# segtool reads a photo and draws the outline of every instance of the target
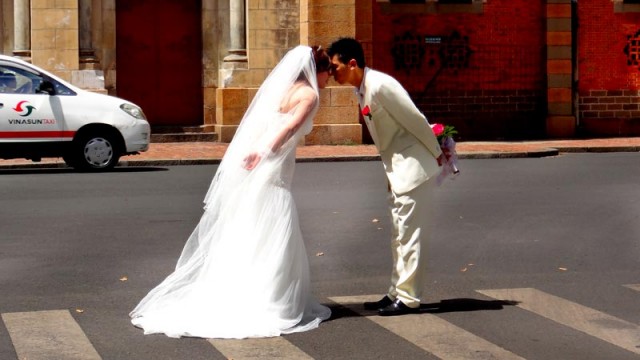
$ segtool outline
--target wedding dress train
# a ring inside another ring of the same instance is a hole
[[[299,225],[297,211],[291,193],[291,183],[295,162],[295,148],[300,138],[311,130],[312,120],[310,115],[302,127],[276,152],[264,158],[255,170],[241,169],[241,158],[225,158],[213,181],[205,201],[205,212],[186,244],[174,272],[148,294],[130,314],[134,325],[143,329],[145,334],[163,333],[171,337],[189,336],[207,338],[230,338],[267,337],[313,329],[330,316],[330,310],[316,301],[311,294],[308,258]],[[292,115],[274,112],[275,121],[269,121],[269,131],[274,131]]]

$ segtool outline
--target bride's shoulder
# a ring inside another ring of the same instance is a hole
[[[286,112],[290,109],[294,108],[297,105],[302,102],[315,102],[317,99],[317,94],[313,88],[309,85],[304,83],[299,83],[294,86],[291,91],[289,95],[286,99],[284,106],[280,107]]]

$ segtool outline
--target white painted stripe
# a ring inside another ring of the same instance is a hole
[[[479,290],[478,292],[495,299],[519,301],[517,306],[554,321],[605,341],[637,354],[640,354],[640,326],[581,305],[532,288],[515,289]]]
[[[2,314],[2,318],[8,331],[19,359],[38,360],[63,359],[68,360],[100,360],[101,358],[80,327],[67,310],[46,311],[11,313]]]
[[[640,293],[640,284],[629,284],[627,285],[623,285],[625,286],[636,291],[639,291]]]
[[[208,341],[220,352],[227,358],[235,360],[272,359],[295,360],[314,359],[282,337],[273,337],[271,338],[229,339],[209,339]]]
[[[366,317],[370,320],[428,352],[440,358],[457,360],[462,359],[524,359],[514,354],[432,314],[423,313],[409,315],[386,317],[375,315]],[[342,305],[355,304],[361,304],[366,301],[377,301],[380,296],[349,296],[347,297],[333,297],[329,299]],[[364,315],[372,314],[364,311],[361,306],[349,308]]]

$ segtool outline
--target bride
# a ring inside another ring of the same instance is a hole
[[[291,194],[291,184],[295,162],[295,149],[300,139],[312,130],[312,120],[319,107],[319,88],[325,88],[329,76],[330,60],[323,48],[299,46],[288,52],[263,83],[245,114],[205,196],[204,214],[186,243],[173,273],[147,294],[130,314],[132,323],[143,329],[145,334],[163,333],[171,337],[233,338],[268,337],[314,329],[330,316],[330,310],[316,301],[311,294],[309,266],[302,235],[299,227],[297,210]]]

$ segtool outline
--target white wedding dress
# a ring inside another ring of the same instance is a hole
[[[295,148],[301,136],[311,130],[313,120],[309,117],[304,124],[276,153],[264,158],[253,171],[234,169],[227,180],[224,174],[216,174],[203,216],[187,243],[175,271],[147,295],[131,313],[132,324],[143,329],[145,334],[163,333],[171,337],[233,338],[268,337],[313,329],[330,316],[330,310],[317,302],[311,295],[308,259],[299,225],[296,207],[290,190],[295,164]],[[276,113],[277,120],[270,122],[270,127],[275,129],[291,115]],[[222,161],[226,167],[235,166],[231,163]]]

